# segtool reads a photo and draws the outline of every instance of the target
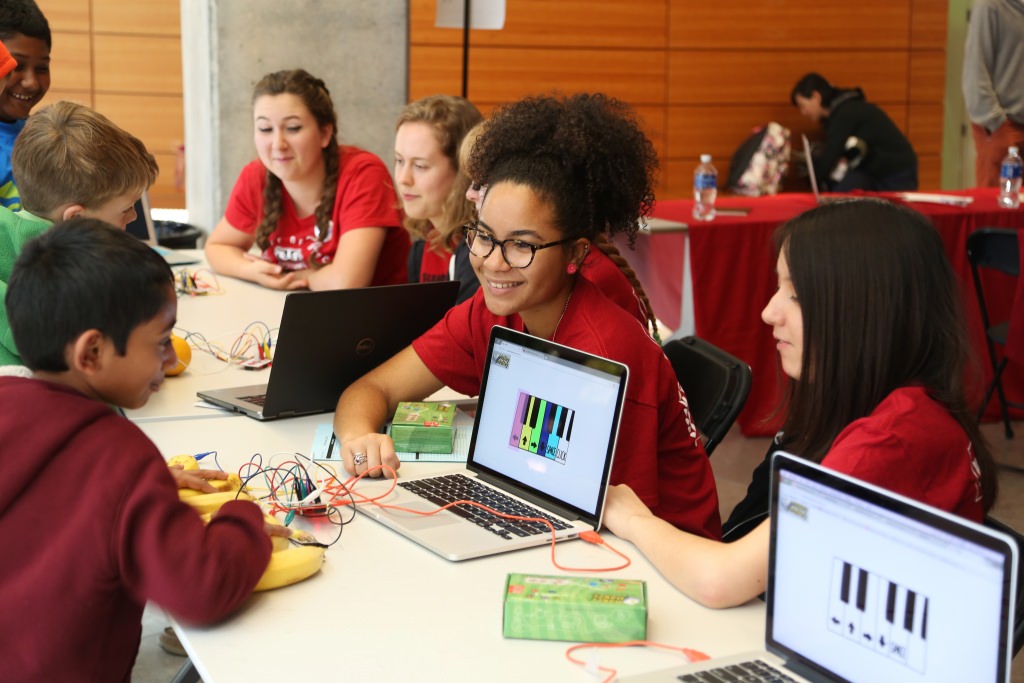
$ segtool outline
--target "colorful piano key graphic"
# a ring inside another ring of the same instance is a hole
[[[880,655],[899,662],[921,673],[925,673],[929,598],[916,591],[892,582],[885,578],[837,558],[833,562],[832,585],[829,607],[829,629],[872,650]]]
[[[520,391],[510,434],[509,445],[563,464],[565,463],[571,440],[575,411],[547,400]]]

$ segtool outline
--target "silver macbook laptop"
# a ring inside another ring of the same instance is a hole
[[[328,291],[291,293],[286,297],[268,384],[196,392],[201,399],[260,420],[264,420],[334,411],[340,394],[351,383],[407,346],[441,319],[454,304],[459,284],[456,280]]]
[[[431,478],[399,479],[394,492],[374,503],[360,503],[356,509],[449,560],[463,560],[548,543],[552,538],[551,527],[542,522],[519,522],[486,513],[475,506],[460,505],[428,517],[401,510],[432,511],[452,500],[478,499],[493,509],[524,517],[543,517],[551,521],[559,539],[576,538],[581,532],[599,529],[628,377],[627,366],[502,327],[492,328],[487,364],[484,370],[466,466]],[[390,480],[363,481],[354,489],[364,497],[382,496],[392,484]]]
[[[1009,682],[1018,556],[1017,544],[1008,536],[781,452],[773,458],[770,565],[767,590],[766,651],[717,659],[660,672],[619,678],[624,683],[723,680],[763,680],[759,678],[715,678],[705,672],[723,667],[768,667],[786,672],[782,680],[862,683]]]
[[[171,249],[159,245],[152,216],[152,210],[148,194],[146,191],[135,204],[136,218],[126,226],[126,231],[143,241],[160,254],[171,267],[196,264],[201,261],[196,257]]]

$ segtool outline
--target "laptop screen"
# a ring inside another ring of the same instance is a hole
[[[474,470],[497,477],[571,509],[589,519],[600,519],[628,373],[626,366],[497,326],[492,332],[489,362],[484,373],[468,463]]]
[[[769,649],[791,661],[829,675],[829,679],[856,683],[920,681],[1005,681],[1009,663],[1008,636],[1016,571],[1015,544],[982,527],[782,453],[773,463],[772,542],[769,579],[767,636]]]

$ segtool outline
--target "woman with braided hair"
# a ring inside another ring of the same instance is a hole
[[[253,95],[254,139],[259,159],[244,167],[230,196],[224,216],[206,242],[206,257],[217,272],[281,290],[305,289],[326,290],[406,282],[406,257],[409,241],[402,227],[395,192],[387,169],[377,156],[355,147],[337,144],[337,117],[325,82],[300,69],[269,73],[256,84]],[[249,253],[254,244],[262,250],[260,257]]]
[[[485,187],[478,220],[463,230],[480,288],[472,298],[450,310],[444,319],[404,350],[350,386],[340,398],[334,424],[347,471],[380,476],[381,464],[397,469],[399,465],[391,439],[377,431],[400,401],[420,400],[446,385],[463,394],[476,395],[485,366],[491,327],[501,325],[624,363],[630,372],[611,477],[612,484],[626,483],[661,517],[677,527],[704,537],[719,538],[721,527],[713,475],[681,389],[668,359],[637,317],[610,300],[593,280],[581,276],[581,266],[599,239],[620,233],[632,238],[653,200],[652,182],[657,156],[627,105],[601,94],[579,94],[566,97],[533,97],[502,107],[488,122],[470,154],[469,176]]]

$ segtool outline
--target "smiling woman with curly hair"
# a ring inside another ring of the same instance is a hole
[[[486,186],[478,220],[464,232],[480,288],[473,298],[451,310],[445,319],[396,356],[348,388],[339,401],[335,424],[347,470],[380,475],[380,465],[399,467],[392,440],[376,431],[401,401],[420,400],[446,385],[463,394],[476,395],[487,358],[490,329],[498,324],[621,362],[631,369],[610,481],[629,484],[656,513],[677,527],[715,539],[721,532],[713,474],[673,369],[643,323],[603,293],[602,278],[594,277],[603,262],[621,283],[629,283],[610,260],[586,262],[592,246],[613,233],[633,236],[653,200],[652,180],[657,155],[627,105],[599,93],[530,98],[502,107],[487,123],[470,156],[469,176]]]

